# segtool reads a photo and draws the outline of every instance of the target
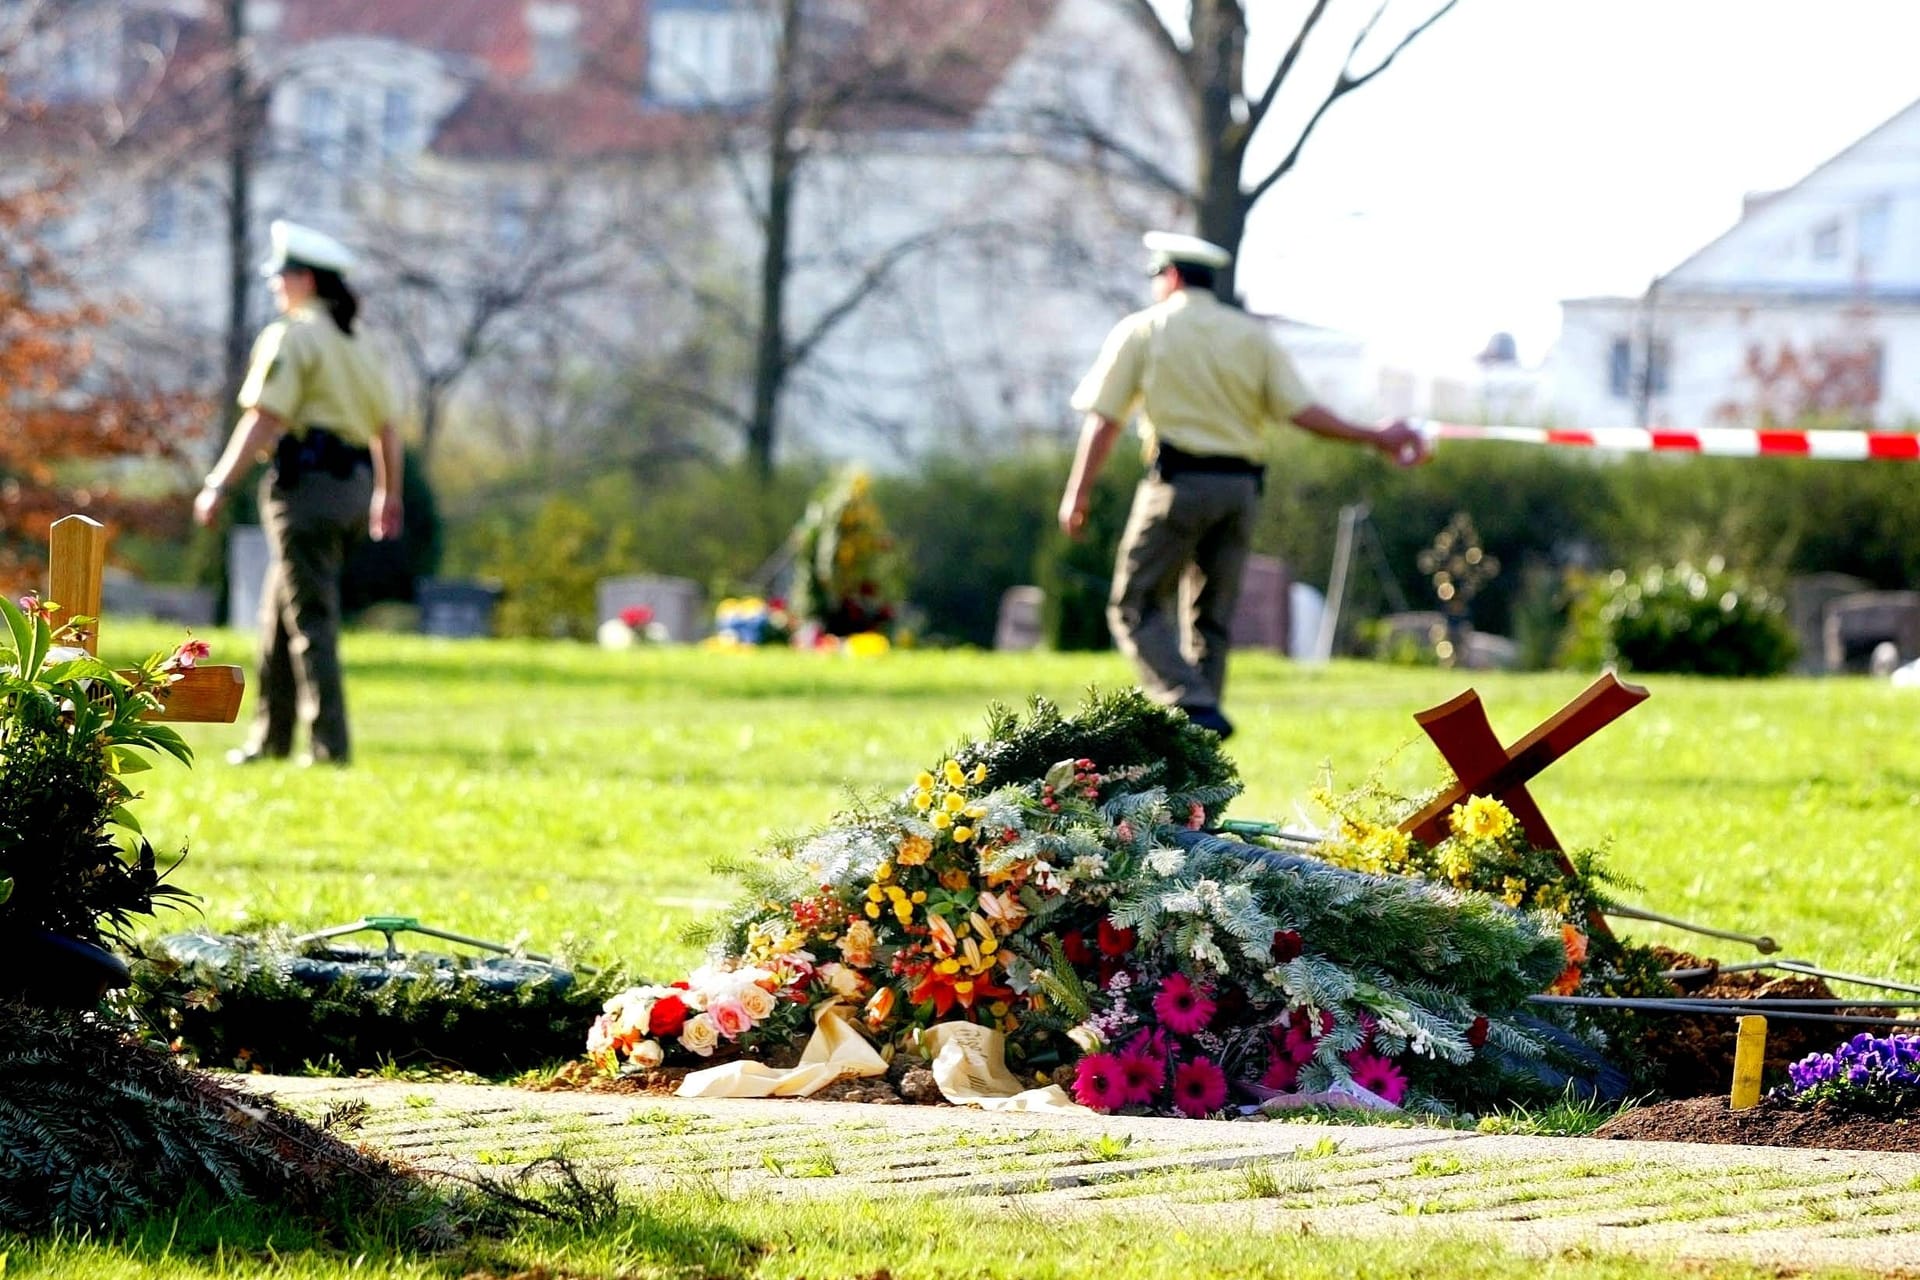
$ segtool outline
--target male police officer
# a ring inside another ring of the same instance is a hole
[[[1234,728],[1220,711],[1233,615],[1264,478],[1265,433],[1270,424],[1293,423],[1317,435],[1371,444],[1405,466],[1424,460],[1428,449],[1419,433],[1400,420],[1378,429],[1354,424],[1317,404],[1262,322],[1214,297],[1214,272],[1232,261],[1227,249],[1191,236],[1154,231],[1145,236],[1155,304],[1120,321],[1071,400],[1085,417],[1073,468],[1059,507],[1059,524],[1071,538],[1082,533],[1093,486],[1125,421],[1137,411],[1150,472],[1137,489],[1116,562],[1107,616],[1118,646],[1135,662],[1142,688],[1157,701],[1183,708],[1193,722],[1228,737]]]

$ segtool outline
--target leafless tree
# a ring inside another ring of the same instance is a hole
[[[1081,118],[1063,123],[1125,161],[1138,176],[1187,201],[1196,212],[1200,235],[1237,252],[1252,209],[1297,166],[1309,139],[1333,105],[1382,75],[1401,53],[1455,6],[1458,0],[1415,0],[1426,7],[1407,25],[1382,29],[1395,0],[1367,0],[1372,12],[1354,26],[1333,81],[1308,83],[1302,57],[1311,40],[1335,38],[1327,16],[1335,0],[1310,0],[1296,19],[1284,19],[1270,2],[1260,6],[1268,21],[1289,23],[1281,36],[1282,52],[1271,70],[1259,75],[1247,67],[1248,15],[1255,0],[1186,0],[1184,24],[1171,22],[1157,0],[1113,0],[1148,31],[1183,86],[1197,149],[1197,168],[1191,175],[1169,169],[1160,158],[1129,145],[1101,119]],[[1262,132],[1282,132],[1280,105],[1294,106],[1278,161],[1250,168],[1250,150]],[[1235,296],[1235,276],[1230,268],[1218,281],[1223,298]]]

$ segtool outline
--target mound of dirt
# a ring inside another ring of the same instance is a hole
[[[1737,1022],[1732,1016],[1672,1014],[1649,1019],[1639,1047],[1650,1060],[1661,1064],[1659,1085],[1663,1093],[1679,1099],[1724,1094],[1730,1089]],[[1663,948],[1653,949],[1667,969],[1695,969],[1707,972],[1674,982],[1681,996],[1706,1000],[1797,999],[1834,999],[1836,993],[1820,978],[1773,974],[1762,971],[1720,972],[1718,961]],[[1825,1052],[1863,1030],[1883,1034],[1885,1029],[1865,1024],[1794,1021],[1770,1017],[1763,1078],[1770,1085],[1784,1079],[1787,1067],[1812,1053]],[[1821,1010],[1838,1014],[1884,1015],[1888,1012],[1864,1005],[1853,1009]]]
[[[1725,1098],[1700,1096],[1631,1110],[1607,1122],[1592,1136],[1605,1139],[1659,1141],[1902,1152],[1920,1152],[1920,1126],[1903,1119],[1891,1120],[1852,1114],[1826,1102],[1804,1109],[1768,1100],[1744,1112],[1730,1112]]]

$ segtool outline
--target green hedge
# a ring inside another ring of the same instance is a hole
[[[1469,514],[1504,570],[1473,602],[1476,626],[1514,637],[1535,666],[1551,661],[1574,602],[1568,575],[1722,559],[1731,569],[1776,592],[1790,575],[1819,571],[1849,572],[1885,589],[1920,583],[1920,485],[1912,468],[1894,464],[1603,455],[1496,444],[1446,443],[1429,466],[1401,471],[1370,451],[1293,432],[1278,438],[1254,547],[1286,559],[1296,581],[1323,586],[1328,580],[1341,505],[1366,502],[1385,565],[1410,608],[1435,604],[1415,559],[1457,512]],[[743,470],[686,464],[671,469],[592,476],[524,475],[465,505],[485,514],[449,519],[449,569],[485,573],[534,593],[568,581],[567,594],[514,615],[511,625],[581,634],[591,613],[591,578],[611,573],[654,572],[694,578],[717,596],[759,586],[755,575],[779,549],[825,469],[811,464],[784,467],[767,490]],[[1053,524],[1069,461],[1066,447],[995,458],[950,455],[877,479],[877,499],[902,546],[920,638],[937,643],[989,644],[1001,595],[1008,586],[1036,582],[1048,591],[1048,635],[1063,648],[1105,647],[1104,601],[1138,463],[1130,436],[1108,464],[1083,542],[1070,545]],[[1393,604],[1370,550],[1356,564],[1344,616],[1355,621],[1384,613]],[[541,519],[595,532],[583,540],[545,536]]]

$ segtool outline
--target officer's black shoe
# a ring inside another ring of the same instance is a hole
[[[1215,707],[1185,707],[1184,710],[1190,722],[1199,727],[1213,731],[1224,741],[1232,736],[1235,730],[1231,722]]]
[[[228,751],[225,758],[228,764],[234,766],[243,766],[261,763],[283,761],[287,758],[285,752],[277,753],[255,748],[236,748]]]

